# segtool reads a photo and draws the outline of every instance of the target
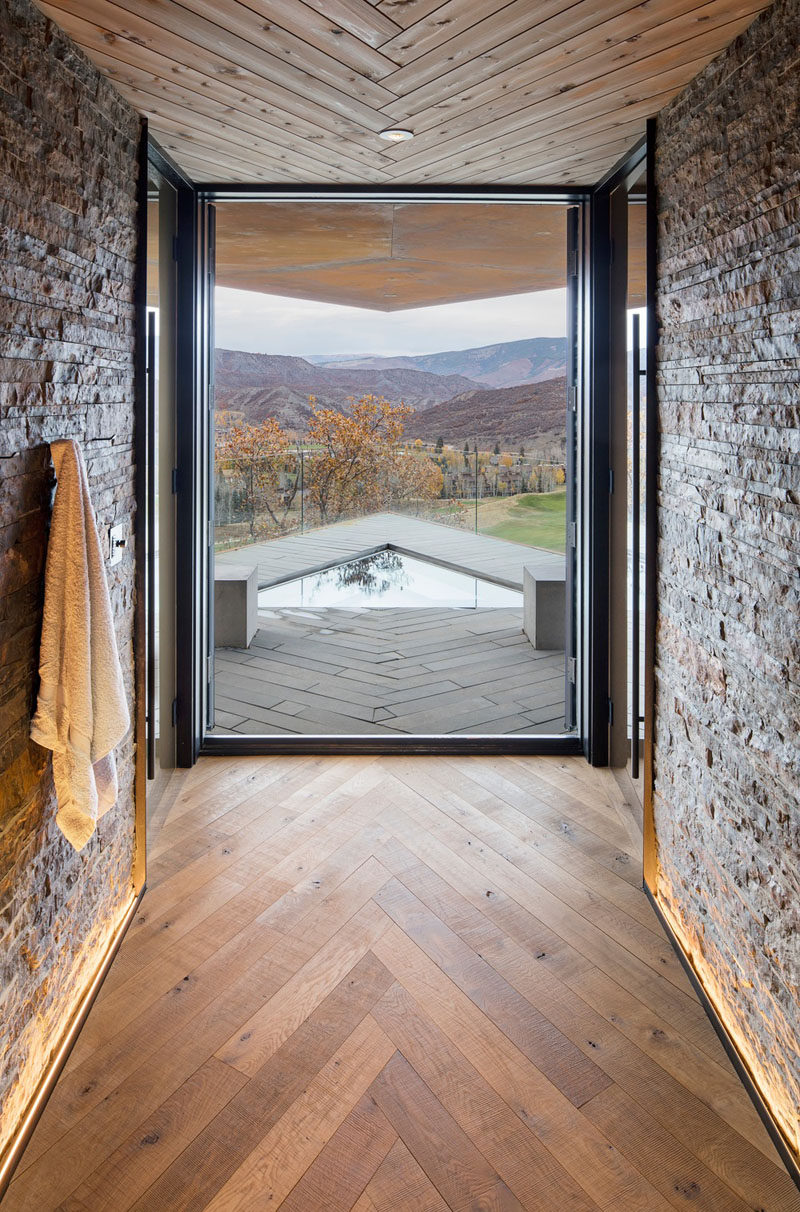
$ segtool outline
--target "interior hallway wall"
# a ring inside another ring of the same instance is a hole
[[[658,312],[661,327],[657,356],[661,457],[660,461],[655,785],[658,897],[758,1084],[800,1152],[800,712],[800,601],[798,571],[800,552],[800,348],[800,2],[779,0],[657,117],[656,170],[659,221]]]
[[[131,733],[117,750],[121,797],[82,852],[76,853],[56,827],[50,755],[28,739],[30,717],[35,705],[45,557],[53,480],[47,440],[59,436],[78,438],[84,451],[102,539],[111,523],[123,522],[129,542],[121,563],[109,572],[120,654],[133,706],[134,562],[133,558],[134,486],[133,407],[134,373],[134,287],[139,118],[73,44],[27,0],[5,0],[0,7],[0,402],[0,1111],[0,1149],[8,1142],[131,896],[134,851],[133,744]]]

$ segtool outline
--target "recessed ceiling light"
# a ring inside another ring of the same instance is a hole
[[[407,129],[394,128],[381,131],[379,136],[386,141],[395,142],[407,141],[414,137],[413,132]]]

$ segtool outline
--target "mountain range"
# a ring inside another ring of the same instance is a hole
[[[440,437],[458,448],[466,441],[476,441],[481,448],[499,443],[503,449],[516,449],[520,443],[536,446],[542,459],[560,462],[565,457],[566,377],[543,382],[494,390],[475,390],[462,393],[423,412],[417,412],[406,423],[404,433],[406,437],[433,443]]]
[[[215,393],[217,410],[241,411],[250,422],[259,422],[268,416],[276,416],[286,428],[303,430],[310,416],[309,396],[314,396],[319,406],[344,409],[349,398],[370,394],[382,396],[394,402],[403,401],[417,410],[424,410],[459,393],[477,388],[478,384],[459,374],[438,374],[403,368],[331,368],[313,365],[303,358],[217,349],[215,359]]]
[[[310,395],[321,406],[346,410],[349,398],[372,394],[409,405],[416,411],[405,427],[406,436],[434,441],[441,436],[448,444],[476,438],[482,442],[520,443],[545,438],[563,446],[564,411],[565,340],[556,338],[534,338],[471,349],[400,358],[352,357],[322,360],[315,354],[308,358],[217,349],[215,355],[215,393],[217,410],[231,412],[254,424],[274,416],[284,428],[302,433],[310,422]]]
[[[348,355],[339,355],[334,358],[324,355],[307,355],[306,360],[314,365],[334,369],[369,369],[377,370],[402,369],[422,371],[442,375],[461,375],[482,386],[497,388],[533,383],[561,377],[565,374],[566,358],[566,338],[537,337],[473,348],[423,355],[388,357]]]

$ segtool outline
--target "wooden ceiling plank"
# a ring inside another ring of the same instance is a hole
[[[211,134],[202,142],[189,135],[181,125],[162,119],[157,119],[152,126],[153,135],[177,161],[176,149],[184,148],[180,163],[187,162],[190,157],[196,161],[202,160],[205,164],[204,180],[225,181],[230,170],[243,174],[245,180],[251,183],[276,184],[298,183],[298,174],[289,167],[275,164],[270,158],[247,152],[232,144],[223,144]],[[330,178],[322,173],[310,172],[300,179],[305,183],[330,184]]]
[[[341,170],[357,176],[361,171],[379,169],[375,155],[358,158],[350,154],[354,148],[340,136],[328,136],[321,138],[318,131],[313,139],[306,138],[297,132],[287,131],[266,121],[259,105],[227,86],[216,85],[218,97],[187,88],[166,78],[139,72],[112,56],[94,50],[93,60],[141,113],[152,113],[154,102],[165,101],[180,107],[189,114],[203,115],[230,123],[232,127],[244,130],[271,145],[296,152],[298,168],[305,159],[340,169],[337,179],[341,179]]]
[[[561,178],[562,171],[574,171],[571,181],[577,185],[590,185],[634,145],[644,128],[644,121],[613,129],[613,136],[599,146],[587,139],[583,150],[572,150],[564,156],[550,148],[527,153],[514,161],[513,166],[494,170],[490,168],[474,174],[455,163],[437,175],[437,182],[453,183],[466,181],[489,188],[500,181],[505,185],[507,177],[510,183],[520,185],[537,185],[550,183]],[[595,178],[580,175],[583,167],[590,162],[600,165],[600,170]],[[599,139],[605,139],[602,132]]]
[[[352,34],[349,30],[300,0],[242,0],[234,8],[225,9],[225,25],[229,24],[229,12],[244,10],[238,19],[243,26],[253,24],[256,30],[267,34],[267,41],[283,48],[293,62],[306,60],[308,67],[313,70],[315,56],[320,54],[335,64],[339,81],[338,87],[345,87],[350,72],[355,71],[374,83],[396,69],[396,65],[369,43]],[[183,4],[195,8],[193,0],[179,0]],[[203,7],[218,11],[219,4]]]
[[[338,57],[318,49],[300,36],[261,15],[246,3],[229,0],[221,7],[218,0],[148,0],[150,17],[155,5],[159,24],[174,31],[185,28],[199,44],[213,47],[221,29],[226,37],[219,45],[231,46],[237,62],[244,62],[243,54],[255,52],[259,60],[265,55],[290,67],[294,80],[298,71],[313,81],[324,83],[366,106],[377,109],[397,95],[376,81],[373,77],[387,74],[393,62],[345,32],[341,35]],[[113,0],[127,11],[139,12],[141,0]],[[308,10],[309,18],[316,15]]]
[[[422,17],[393,38],[383,44],[382,51],[400,65],[405,65],[427,53],[438,50],[457,35],[490,19],[502,9],[518,4],[520,0],[497,0],[471,0],[466,4],[461,0],[447,0],[443,5],[430,14]],[[531,0],[521,0],[530,7]],[[446,49],[442,54],[447,55]]]
[[[566,139],[541,145],[527,144],[502,154],[493,165],[487,159],[485,168],[475,165],[470,167],[470,179],[476,183],[492,181],[496,172],[500,170],[505,180],[507,170],[510,177],[527,177],[534,166],[538,173],[570,163],[589,153],[602,160],[611,155],[620,144],[625,149],[632,147],[644,132],[645,118],[638,117],[624,124],[615,124],[597,135]]]
[[[546,54],[556,49],[575,58],[580,58],[580,36],[589,37],[595,50],[598,44],[605,46],[616,33],[610,21],[645,19],[653,23],[659,22],[648,6],[646,13],[640,12],[640,0],[607,0],[601,11],[594,0],[581,0],[565,11],[561,1],[538,11],[536,24],[473,57],[449,56],[447,72],[427,72],[428,64],[421,60],[395,74],[399,99],[383,109],[392,116],[413,122],[413,129],[418,133],[440,122],[453,111],[476,107],[486,100],[539,78],[540,67],[547,68]],[[689,8],[696,6],[696,0],[679,0]]]
[[[283,95],[274,86],[250,73],[241,72],[227,77],[214,76],[213,93],[234,102],[238,99],[257,110],[268,127],[279,125],[292,137],[311,138],[347,148],[347,154],[354,159],[366,158],[370,165],[374,162],[376,139],[374,134],[326,110],[321,110],[293,94],[287,96],[303,111],[303,115],[278,108],[274,103],[275,95]],[[202,72],[132,41],[106,35],[95,25],[77,18],[70,18],[73,35],[94,61],[109,53],[133,73],[183,84],[195,91],[210,92],[208,75]],[[39,7],[57,20],[56,11],[43,0]]]
[[[178,163],[217,178],[231,173],[231,180],[408,184],[467,181],[487,183],[578,180],[623,149],[644,118],[671,97],[766,6],[768,0],[558,0],[339,0],[43,0],[41,8],[70,34],[162,132]],[[386,146],[376,136],[389,124],[409,126],[417,134],[413,142]]]
[[[533,6],[529,0],[512,0],[499,11],[488,16],[441,44],[406,57],[405,62],[390,78],[392,90],[403,96],[433,82],[466,64],[475,64],[476,71],[482,71],[486,55],[486,68],[490,69],[495,61],[503,62],[512,52],[507,47],[518,47],[521,40],[528,49],[517,52],[523,55],[521,61],[536,53],[539,37],[539,26],[549,21],[564,21],[571,10],[565,11],[565,0],[548,0]],[[595,22],[602,20],[595,3]],[[385,53],[392,54],[391,44],[386,44]],[[629,8],[637,0],[623,0]],[[566,28],[563,37],[570,33]],[[414,28],[406,33],[413,34]]]
[[[304,4],[298,4],[296,0],[271,0],[269,7],[281,13],[306,7],[314,10],[323,17],[329,30],[334,26],[347,30],[356,38],[376,49],[399,32],[402,27],[379,10],[377,6],[366,0],[304,0]],[[304,13],[304,21],[309,19]]]
[[[683,23],[683,32],[694,22],[704,25],[723,9],[727,15],[753,16],[760,6],[759,0],[747,0],[739,5],[727,3],[723,6],[716,0],[700,5],[694,0],[670,0],[668,22],[664,21],[664,6],[642,5],[640,0],[607,0],[600,11],[594,0],[582,0],[564,13],[551,17],[530,31],[513,38],[493,51],[482,54],[466,65],[453,67],[412,91],[402,86],[403,97],[383,109],[385,113],[409,123],[418,134],[465,110],[479,107],[487,101],[539,81],[545,76],[597,56],[603,57],[607,63],[613,47],[674,21]],[[534,31],[537,41],[533,54],[530,38]]]
[[[165,53],[161,55],[136,39],[109,32],[108,28],[78,17],[44,0],[40,0],[39,7],[73,37],[91,58],[93,51],[114,48],[114,52],[127,63],[148,70],[154,56],[166,65],[167,73],[175,78],[185,72],[192,72],[216,87],[217,81],[235,81],[236,86],[261,101],[272,119],[280,118],[283,113],[292,115],[292,119],[307,123],[310,130],[331,131],[362,145],[375,143],[375,136],[362,125],[322,107],[303,96],[274,84],[255,74],[215,56],[200,55],[197,48],[171,35],[159,35],[159,45]],[[285,105],[285,110],[278,109],[279,105]]]
[[[400,160],[420,153],[424,147],[441,147],[445,137],[462,138],[468,132],[481,129],[493,121],[506,130],[510,122],[521,124],[530,104],[545,97],[564,95],[577,105],[584,90],[607,81],[610,89],[617,87],[619,79],[626,78],[633,82],[661,72],[666,66],[695,63],[705,56],[707,62],[719,40],[719,28],[711,22],[700,25],[700,32],[687,35],[688,22],[682,19],[668,25],[644,30],[612,52],[607,49],[578,60],[556,48],[542,57],[532,83],[516,89],[506,88],[496,99],[458,115],[450,115],[439,124],[418,136],[413,145],[402,145],[388,149],[385,157]],[[753,12],[747,12],[722,27],[731,37],[749,22]],[[738,0],[738,8],[752,9],[753,0]],[[676,88],[690,77],[688,65]],[[565,80],[565,66],[569,76]]]
[[[471,178],[474,173],[495,171],[507,160],[521,154],[523,148],[545,151],[551,147],[558,147],[567,141],[584,135],[588,146],[601,142],[608,128],[625,124],[631,121],[638,122],[643,133],[645,120],[658,105],[658,99],[671,93],[665,92],[628,106],[622,115],[614,99],[598,98],[589,121],[566,121],[559,124],[555,120],[543,123],[537,135],[529,131],[520,131],[504,140],[497,140],[475,149],[472,158],[455,154],[424,169],[419,169],[414,178],[421,182],[428,182],[440,173],[459,165]]]
[[[598,91],[613,91],[622,82],[649,79],[667,68],[678,67],[677,92],[686,73],[682,64],[708,60],[716,43],[718,31],[704,27],[702,34],[670,46],[653,48],[652,41],[644,36],[616,54],[617,66],[613,71],[601,72],[598,63],[572,66],[572,79],[589,78],[572,88],[555,89],[550,77],[515,94],[508,94],[499,105],[503,112],[486,122],[480,121],[486,110],[472,111],[462,119],[447,124],[448,137],[438,129],[428,132],[409,146],[413,149],[404,155],[384,156],[413,169],[447,157],[452,151],[465,151],[484,141],[503,137],[535,120],[542,104],[560,99],[566,108],[578,108],[585,98],[594,96]],[[733,37],[743,24],[738,20],[723,28]]]
[[[641,131],[636,129],[636,124],[632,124],[632,128],[625,133],[626,128],[622,128],[619,137],[599,147],[588,147],[577,152],[573,150],[562,156],[538,160],[535,166],[538,180],[538,174],[545,174],[546,181],[563,171],[574,171],[576,165],[595,163],[601,166],[596,178],[582,178],[580,184],[590,184],[621,159],[636,143]],[[531,167],[521,166],[517,172],[513,173],[514,183],[519,184],[530,180]],[[493,179],[489,176],[482,178],[482,183],[488,183]]]
[[[203,170],[193,180],[227,180],[230,173],[237,173],[237,179],[252,182],[256,179],[252,157],[241,160],[234,155],[212,149],[191,146],[188,150],[182,139],[177,140],[171,129],[154,124],[151,132],[162,148],[177,160],[180,154],[181,166],[190,165],[196,170]],[[287,174],[271,168],[264,179],[280,184],[292,183],[292,178]]]
[[[220,65],[215,69],[230,78],[239,68],[245,68],[271,82],[374,130],[380,130],[385,120],[373,107],[325,82],[314,78],[311,73],[264,51],[243,39],[167,0],[150,0],[151,17],[143,18],[138,14],[139,0],[125,0],[113,5],[107,0],[58,0],[48,7],[79,18],[93,21],[106,30],[109,16],[114,9],[119,10],[118,19],[124,36],[157,50],[162,49],[171,37],[179,40],[182,52],[178,57],[189,63],[196,59],[198,49],[210,55]],[[362,82],[371,89],[379,86]]]
[[[447,0],[378,0],[377,6],[380,11],[389,17],[403,28],[407,28],[428,16],[443,5]]]
[[[258,130],[258,123],[243,125],[224,106],[218,107],[222,112],[215,114],[213,102],[201,101],[199,106],[188,108],[173,101],[163,95],[157,97],[138,89],[120,85],[128,100],[155,124],[167,119],[193,130],[197,139],[204,143],[209,134],[229,140],[231,144],[250,153],[256,152],[276,165],[305,174],[312,172],[334,181],[340,181],[351,171],[341,163],[337,164],[304,155],[299,147],[290,148],[266,141],[263,130]],[[372,181],[387,181],[386,173],[375,168],[371,177]],[[361,174],[370,171],[361,164],[358,169]],[[202,123],[197,121],[197,114],[202,114]]]
[[[469,161],[454,155],[447,163],[440,163],[426,173],[421,172],[417,175],[421,183],[435,176],[438,181],[440,174],[459,169],[470,182],[494,179],[499,172],[505,178],[506,166],[527,160],[538,165],[550,162],[554,154],[567,147],[591,150],[621,138],[629,145],[644,133],[646,118],[663,103],[664,98],[672,95],[671,89],[621,111],[614,100],[603,104],[603,113],[599,103],[591,122],[591,129],[587,129],[588,124],[581,121],[559,130],[545,129],[538,138],[486,149],[486,154]]]

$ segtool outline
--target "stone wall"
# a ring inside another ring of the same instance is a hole
[[[132,736],[117,749],[121,789],[118,805],[103,819],[94,839],[78,855],[57,830],[49,755],[27,738],[35,701],[45,553],[53,483],[47,440],[57,436],[78,437],[84,450],[101,537],[111,523],[122,522],[131,537],[134,511],[133,376],[138,118],[67,38],[26,0],[4,0],[0,8],[0,566],[0,1108],[0,1150],[8,1142],[75,1007],[131,897],[134,840]],[[130,543],[122,562],[109,572],[122,663],[133,701],[134,554]]]
[[[798,741],[800,649],[800,345],[800,2],[780,0],[658,116],[656,166],[659,220],[658,306],[661,329],[658,357],[660,456],[655,801],[659,901],[689,951],[712,999],[788,1137],[799,1150],[800,1080],[800,750]]]

